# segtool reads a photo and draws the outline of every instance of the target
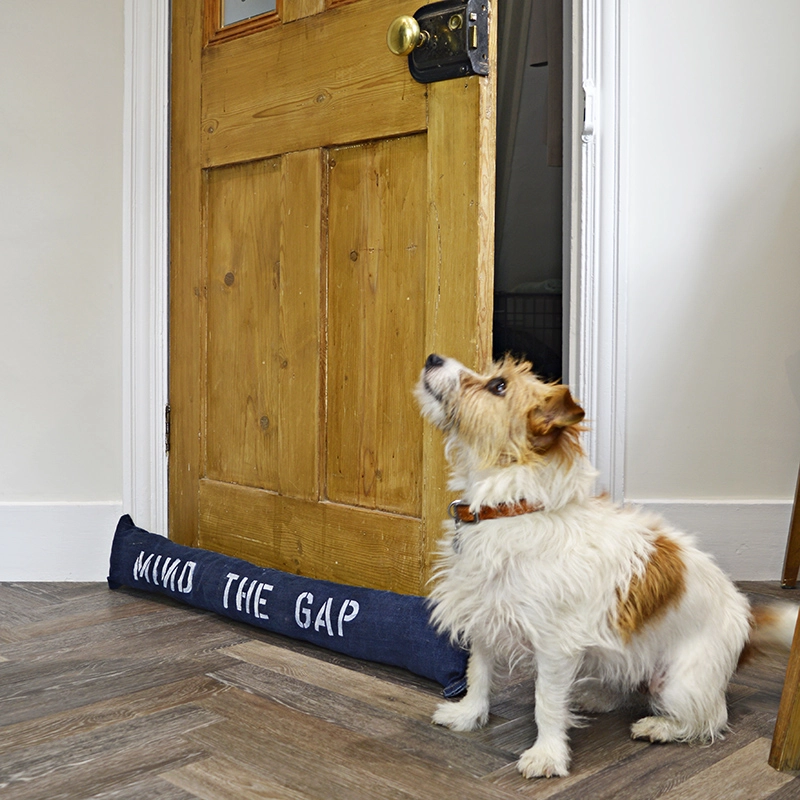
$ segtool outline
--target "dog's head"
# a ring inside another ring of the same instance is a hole
[[[449,445],[468,450],[477,467],[488,468],[515,464],[533,464],[549,455],[572,458],[583,454],[579,439],[580,423],[586,414],[575,401],[566,386],[543,382],[532,372],[530,364],[508,358],[496,363],[487,374],[477,374],[455,360],[432,354],[427,359],[415,391],[424,417],[448,434]]]

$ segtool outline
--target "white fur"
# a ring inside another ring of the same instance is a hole
[[[432,619],[436,627],[470,648],[467,695],[458,702],[441,704],[433,721],[461,731],[477,728],[488,720],[492,681],[498,661],[529,665],[536,672],[535,715],[538,732],[536,743],[522,754],[517,766],[525,777],[567,775],[569,767],[568,729],[573,722],[570,712],[571,696],[591,710],[608,710],[625,701],[642,686],[649,687],[650,714],[632,725],[632,736],[657,741],[712,740],[724,731],[727,721],[725,689],[751,633],[749,602],[690,537],[669,527],[659,518],[591,496],[596,473],[581,453],[572,460],[546,455],[523,463],[481,464],[459,433],[463,381],[483,378],[452,359],[428,361],[416,391],[424,416],[446,432],[447,451],[453,470],[452,486],[473,509],[521,500],[542,503],[544,511],[462,525],[456,532],[451,522],[446,528],[432,582]],[[658,534],[678,544],[684,567],[685,589],[679,599],[626,640],[615,625],[619,596],[625,596],[632,579],[643,574]],[[783,613],[781,627],[763,636],[789,646],[798,609],[792,607]],[[530,376],[532,394],[545,386]],[[486,402],[505,402],[501,396]]]

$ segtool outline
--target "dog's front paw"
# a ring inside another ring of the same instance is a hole
[[[451,730],[464,732],[474,730],[486,724],[489,715],[488,708],[468,703],[466,698],[456,702],[441,703],[437,708],[432,720],[435,724],[450,728]]]
[[[631,737],[634,739],[640,739],[663,743],[677,740],[681,738],[680,735],[679,726],[669,717],[648,716],[643,718],[632,724],[631,729]]]
[[[537,742],[534,746],[523,752],[517,764],[518,769],[525,778],[544,777],[563,777],[569,775],[569,753],[568,746],[557,744],[553,745]]]

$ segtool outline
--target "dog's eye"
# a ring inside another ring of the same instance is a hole
[[[506,383],[504,379],[500,378],[496,378],[489,381],[486,386],[486,389],[493,394],[501,397],[505,395],[506,391]]]

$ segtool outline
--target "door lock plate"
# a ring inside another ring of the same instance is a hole
[[[415,80],[422,83],[429,83],[471,75],[489,75],[488,0],[468,0],[464,2],[454,2],[450,0],[443,0],[420,8],[414,15],[420,27],[422,41],[408,56],[410,73]]]

